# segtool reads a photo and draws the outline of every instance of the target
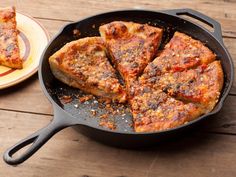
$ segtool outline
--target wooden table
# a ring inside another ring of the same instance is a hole
[[[129,150],[119,149],[103,145],[78,133],[73,129],[69,128],[64,130],[56,135],[31,158],[21,165],[16,167],[8,166],[1,159],[0,164],[0,177],[53,177],[57,176],[70,177],[129,177],[186,176],[231,177],[236,176],[236,84],[235,83],[229,95],[221,112],[209,122],[190,135],[167,144],[154,147],[144,150]],[[112,1],[104,0],[100,1],[94,0],[79,1],[73,0],[59,0],[55,1],[45,0],[2,0],[0,6],[4,6],[15,5],[18,11],[31,15],[43,24],[52,36],[64,25],[70,22],[95,14],[111,10],[128,8],[160,10],[161,9],[186,8],[191,8],[199,11],[219,21],[222,25],[224,41],[234,60],[236,60],[236,1],[232,0],[192,1],[186,0],[182,1],[146,0],[137,1],[133,0]],[[0,90],[0,155],[2,156],[4,150],[26,136],[46,125],[52,119],[52,107],[41,90],[36,73],[34,76],[20,84],[4,90]]]

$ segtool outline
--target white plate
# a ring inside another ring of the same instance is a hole
[[[33,18],[27,15],[22,14],[17,12],[16,14],[17,28],[19,31],[18,39],[20,50],[21,57],[22,57],[24,61],[23,64],[23,69],[12,69],[7,67],[1,66],[0,67],[0,89],[6,88],[21,82],[26,79],[33,75],[37,70],[38,68],[41,55],[49,40],[49,35],[48,33],[42,25]]]

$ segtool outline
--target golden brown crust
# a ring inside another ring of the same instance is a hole
[[[194,68],[202,64],[206,64],[210,63],[215,60],[216,57],[214,53],[205,46],[199,41],[194,39],[187,35],[183,33],[177,32],[176,31],[173,37],[170,41],[165,47],[164,49],[157,58],[152,61],[145,69],[143,75],[144,79],[146,77],[148,78],[157,76],[167,72],[173,72],[182,71],[187,69]]]
[[[126,83],[130,80],[136,79],[137,76],[140,75],[148,63],[152,60],[156,53],[162,38],[162,29],[144,24],[133,23],[133,22],[114,21],[114,22],[100,26],[99,30],[102,37],[106,40],[109,53],[114,64],[122,76]]]
[[[4,65],[12,68],[16,68],[21,69],[23,66],[23,62],[21,58],[20,57],[20,51],[19,49],[17,36],[18,32],[16,28],[16,22],[15,15],[16,17],[15,9],[14,7],[10,7],[8,8],[0,9],[0,65]]]
[[[68,43],[58,51],[49,58],[50,67],[53,73],[56,78],[69,85],[80,89],[88,93],[91,93],[97,96],[100,96],[120,102],[126,102],[126,93],[123,88],[120,84],[116,76],[115,71],[109,62],[106,56],[106,50],[105,45],[103,41],[100,37],[89,37],[81,39]]]

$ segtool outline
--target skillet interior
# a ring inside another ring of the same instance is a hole
[[[76,39],[91,36],[98,36],[99,34],[98,29],[100,25],[117,20],[138,22],[139,23],[147,23],[153,26],[164,28],[164,36],[163,36],[161,48],[170,40],[176,30],[183,32],[201,41],[217,54],[217,58],[221,60],[225,76],[225,80],[220,102],[222,102],[228,93],[231,84],[232,72],[232,65],[229,55],[222,44],[217,41],[208,31],[192,23],[180,18],[174,16],[159,12],[133,10],[131,11],[120,11],[107,13],[88,18],[84,20],[71,24],[67,25],[52,41],[45,52],[41,66],[43,86],[45,86],[47,91],[54,102],[75,118],[84,120],[93,127],[98,127],[99,123],[99,118],[91,115],[91,109],[97,109],[98,104],[94,104],[94,100],[85,103],[79,104],[78,103],[78,99],[74,96],[80,94],[80,90],[69,87],[55,79],[50,70],[49,66],[48,59],[53,53],[61,48],[66,43]],[[112,119],[118,127],[113,132],[133,132],[133,128],[129,125],[132,124],[132,116],[127,112],[125,116],[114,116]],[[73,101],[63,105],[58,98],[62,95],[72,95]],[[73,35],[73,29],[78,29],[80,33],[80,36]],[[218,110],[222,106],[218,103],[213,112]],[[195,120],[197,121],[207,116],[207,114]],[[78,108],[76,108],[74,104],[78,104]],[[103,126],[99,128],[105,129]],[[100,110],[101,112],[99,115],[104,111]]]

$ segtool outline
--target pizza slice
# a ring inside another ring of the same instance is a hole
[[[106,48],[102,38],[98,37],[89,37],[81,39],[68,43],[64,46],[58,51],[49,58],[49,61],[52,72],[56,78],[65,83],[73,87],[78,88],[88,93],[89,93],[106,98],[119,102],[126,102],[126,93],[122,86],[119,82],[116,75],[115,71],[109,62],[106,53]]]
[[[177,32],[175,32],[173,37],[165,47],[158,57],[153,60],[145,69],[142,78],[143,82],[145,79],[149,79],[163,74],[164,73],[169,72],[173,72],[182,71],[187,69],[194,68],[202,64],[206,64],[210,63],[215,60],[216,56],[214,53],[199,41],[194,39],[187,35],[183,33]]]
[[[215,61],[207,65],[201,65],[195,69],[186,70],[181,72],[170,73],[166,73],[161,76],[157,77],[155,81],[152,79],[153,87],[160,89],[167,93],[171,96],[183,101],[199,103],[205,107],[206,111],[204,112],[210,112],[218,101],[223,84],[223,71],[221,66],[220,61]]]
[[[181,101],[175,99],[171,97],[167,94],[163,92],[159,89],[153,89],[149,87],[142,85],[138,85],[134,95],[130,101],[132,116],[133,114],[134,130],[137,132],[151,132],[164,130],[176,127],[184,124],[195,119],[204,113],[204,109],[202,109],[200,105],[192,103],[185,103]]]
[[[101,26],[100,26],[99,30],[102,37],[107,42],[107,46],[109,54],[113,63],[127,84],[132,80],[135,80],[143,71],[146,66],[155,56],[158,48],[161,41],[163,31],[162,29],[145,24],[140,24],[131,22],[115,21]]]
[[[18,40],[17,38],[18,32],[16,28],[16,15],[15,8],[13,7],[9,7],[7,8],[1,8],[0,11],[0,65],[2,65],[13,68],[21,69],[23,66],[23,61],[20,57],[20,50],[18,44]]]

